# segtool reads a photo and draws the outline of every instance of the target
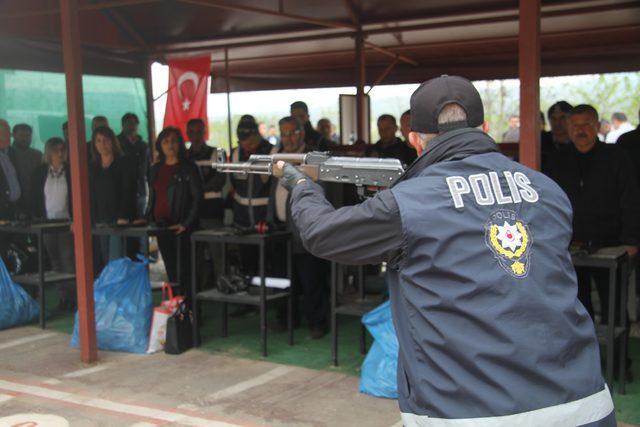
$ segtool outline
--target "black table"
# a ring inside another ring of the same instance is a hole
[[[627,294],[629,281],[631,260],[628,255],[624,246],[603,248],[592,254],[572,254],[572,260],[575,267],[587,267],[608,269],[609,273],[609,288],[608,317],[606,326],[597,325],[598,342],[606,347],[606,380],[613,393],[614,369],[614,350],[615,342],[619,340],[620,348],[619,373],[620,387],[619,394],[625,394],[626,361],[625,357],[626,351],[628,329],[626,313],[627,307]],[[617,277],[618,270],[622,271],[620,277],[621,295],[620,302],[621,326],[615,327],[616,310],[615,297],[618,284]]]
[[[331,322],[332,344],[332,361],[334,366],[338,366],[338,330],[337,315],[352,316],[360,318],[383,302],[380,298],[368,298],[365,291],[364,266],[357,266],[358,297],[355,301],[339,304],[337,296],[338,292],[338,287],[343,288],[344,274],[344,265],[333,262],[331,264]],[[366,346],[366,327],[361,323],[360,340],[360,353],[365,354],[367,349]]]
[[[261,347],[263,356],[267,357],[267,304],[286,298],[287,302],[287,321],[289,345],[293,345],[293,325],[292,320],[293,308],[292,287],[273,294],[267,294],[265,279],[265,252],[268,244],[279,242],[286,242],[287,250],[287,278],[292,281],[292,256],[291,233],[285,231],[281,231],[265,234],[238,234],[228,228],[195,231],[191,236],[192,243],[191,247],[192,295],[195,295],[193,303],[194,314],[193,319],[193,341],[195,347],[200,345],[198,302],[210,301],[222,303],[222,336],[226,337],[228,333],[227,305],[230,303],[234,304],[258,306],[260,311]],[[198,242],[222,244],[222,264],[224,269],[221,273],[226,275],[226,244],[250,245],[259,246],[259,274],[261,281],[259,295],[239,294],[225,294],[213,289],[197,292],[196,266],[196,249]]]
[[[44,270],[44,259],[43,236],[46,234],[70,231],[71,222],[52,222],[36,223],[9,222],[5,223],[0,223],[0,232],[6,233],[32,235],[36,236],[38,259],[38,272],[18,275],[13,276],[13,280],[20,285],[38,288],[38,300],[40,307],[39,325],[43,330],[46,326],[45,313],[45,286],[75,280],[75,274],[47,271]]]
[[[148,238],[163,235],[175,235],[174,231],[167,228],[169,227],[160,227],[153,225],[133,226],[98,225],[93,227],[92,232],[92,236],[113,236],[120,237],[122,241],[124,255],[127,251],[127,238],[134,238],[145,239],[145,243],[142,248],[144,257],[148,258],[149,252]],[[177,277],[179,282],[181,275],[181,252],[182,238],[176,235],[177,241]],[[160,286],[152,286],[152,289],[161,289],[161,283]],[[175,286],[177,283],[171,283],[171,286]]]
[[[139,226],[126,226],[104,225],[98,225],[93,227],[92,232],[93,236],[116,236],[121,238],[122,240],[124,250],[126,253],[126,242],[127,238],[146,238],[166,234],[172,234],[174,230],[170,230],[166,227],[160,227],[151,225]],[[143,254],[148,257],[148,244],[145,244],[143,250]]]

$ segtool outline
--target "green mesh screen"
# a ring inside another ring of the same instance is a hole
[[[42,150],[46,140],[53,136],[62,136],[62,125],[67,119],[67,113],[64,75],[60,73],[34,72],[18,70],[0,69],[0,118],[7,119],[11,126],[20,123],[25,123],[33,126],[33,147]],[[97,76],[83,76],[85,119],[86,130],[89,134],[91,119],[97,115],[106,116],[112,129],[118,134],[121,130],[121,118],[124,113],[131,112],[136,113],[140,120],[139,133],[148,141],[146,103],[143,79]]]

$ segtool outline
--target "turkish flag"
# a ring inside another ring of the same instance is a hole
[[[168,61],[169,69],[169,81],[165,114],[163,128],[171,126],[179,128],[186,139],[186,126],[188,121],[197,117],[204,121],[208,136],[207,98],[208,92],[208,82],[210,74],[210,56],[204,56],[185,59],[174,59]]]

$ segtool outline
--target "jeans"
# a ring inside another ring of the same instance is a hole
[[[96,276],[99,275],[103,268],[107,265],[109,261],[117,259],[124,256],[121,238],[116,236],[96,236],[93,241],[94,243],[94,271]]]

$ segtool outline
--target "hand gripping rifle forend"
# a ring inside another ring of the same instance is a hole
[[[359,187],[389,187],[403,174],[404,170],[399,160],[395,159],[389,159],[333,156],[328,152],[313,152],[296,154],[290,153],[284,153],[269,155],[251,155],[248,161],[236,163],[227,162],[227,158],[224,150],[219,149],[214,151],[214,155],[211,161],[196,162],[201,166],[210,165],[219,172],[243,175],[254,174],[272,175],[274,162],[283,161],[294,165],[314,181],[354,184]]]

